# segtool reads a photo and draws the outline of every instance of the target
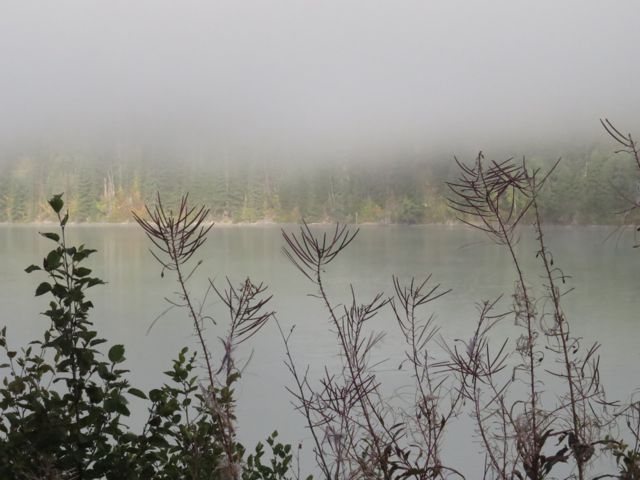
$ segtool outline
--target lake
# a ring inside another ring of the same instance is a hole
[[[504,250],[464,226],[364,226],[353,244],[327,269],[326,278],[330,296],[338,303],[349,301],[349,283],[363,302],[380,290],[391,296],[393,273],[403,280],[432,274],[432,281],[453,292],[428,306],[424,315],[434,312],[444,340],[469,339],[477,318],[476,302],[493,299],[504,292],[503,309],[508,309],[515,276]],[[161,269],[148,252],[149,243],[137,225],[69,225],[68,244],[83,243],[98,250],[88,265],[109,284],[89,290],[95,305],[93,320],[101,336],[126,345],[132,385],[147,390],[163,383],[163,374],[182,345],[195,346],[191,324],[185,311],[173,310],[148,327],[167,306],[163,299],[176,290],[171,273],[161,278]],[[584,344],[596,340],[601,343],[601,373],[611,399],[626,399],[640,385],[639,306],[640,252],[631,248],[631,238],[605,240],[612,229],[601,227],[547,227],[547,240],[556,262],[570,278],[566,281],[576,289],[565,298],[564,306],[574,335],[584,337]],[[306,295],[315,289],[283,256],[280,227],[268,226],[215,226],[199,255],[204,264],[191,282],[191,292],[200,299],[205,293],[208,277],[222,283],[227,275],[236,284],[247,276],[269,285],[273,298],[271,306],[286,329],[296,325],[290,344],[299,366],[312,365],[312,371],[337,365],[337,344],[318,299]],[[249,360],[237,391],[240,437],[252,445],[277,427],[282,439],[293,443],[304,442],[302,464],[309,465],[311,442],[284,386],[292,384],[284,365],[284,348],[274,324],[269,324],[237,356]],[[24,267],[40,261],[53,243],[38,236],[37,231],[53,231],[53,226],[0,226],[0,298],[3,316],[0,324],[6,324],[10,343],[15,347],[39,335],[48,321],[40,314],[49,300],[33,297],[34,288],[44,279],[41,273],[25,274]],[[383,311],[372,323],[372,328],[388,332],[376,356],[387,361],[379,368],[381,377],[392,383],[403,355],[400,333],[389,309]],[[474,442],[468,418],[463,415],[450,432],[457,446],[446,450],[445,461],[468,472],[480,467],[479,445]],[[518,247],[532,283],[540,272],[536,262],[532,231],[524,229]],[[215,352],[218,335],[224,334],[225,313],[219,301],[209,296],[205,308],[219,323],[206,332]],[[140,425],[144,418],[143,405],[134,403],[131,425]],[[295,224],[283,228],[294,232]],[[511,331],[505,327],[497,336]]]

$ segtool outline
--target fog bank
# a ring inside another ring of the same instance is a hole
[[[450,152],[519,146],[519,151],[541,143],[584,143],[603,137],[597,119],[607,115],[626,130],[640,131],[637,47],[640,43],[640,3],[632,0],[611,2],[577,0],[528,2],[498,1],[300,1],[239,2],[230,0],[173,2],[168,0],[116,1],[2,1],[0,19],[0,56],[3,66],[0,82],[0,141],[5,149],[18,145],[66,144],[102,147],[118,143],[206,149],[288,157],[363,156],[379,151]]]

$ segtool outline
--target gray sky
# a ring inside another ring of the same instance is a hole
[[[345,154],[364,154],[381,149],[444,149],[449,153],[463,147],[489,149],[497,145],[542,142],[590,142],[603,136],[597,119],[605,114],[626,130],[640,132],[640,83],[638,79],[638,54],[640,50],[640,1],[634,0],[473,1],[379,0],[131,1],[50,1],[0,0],[0,141],[6,146],[16,142],[66,141],[73,142],[168,142],[178,144],[198,143],[268,152],[312,151]]]

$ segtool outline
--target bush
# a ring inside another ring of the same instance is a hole
[[[254,453],[245,457],[245,448],[234,439],[235,426],[233,385],[240,378],[231,356],[227,356],[224,383],[202,382],[196,373],[197,354],[183,348],[167,373],[167,383],[146,393],[132,386],[128,380],[124,345],[115,344],[106,349],[107,339],[100,338],[89,317],[93,305],[86,295],[89,289],[105,283],[83,264],[96,250],[67,245],[65,235],[68,213],[62,214],[64,205],[62,195],[56,195],[48,202],[59,220],[59,233],[42,233],[56,245],[46,256],[41,265],[31,265],[25,271],[43,273],[48,277],[36,288],[36,296],[48,295],[51,300],[45,314],[51,322],[41,339],[33,341],[19,352],[8,347],[5,326],[0,333],[0,343],[8,361],[0,366],[8,371],[0,389],[0,479],[143,479],[211,479],[280,480],[289,478],[292,459],[291,446],[279,443],[275,432],[266,440],[273,451],[268,465],[263,464],[264,446],[259,443]],[[149,414],[142,432],[134,432],[124,423],[129,415],[129,401],[133,397],[147,400]],[[233,288],[229,288],[229,306],[233,313],[238,299],[253,307],[255,297],[261,293],[247,280],[240,294]],[[238,314],[235,326],[251,321]],[[178,267],[190,259],[180,256]],[[256,315],[265,303],[250,312]],[[238,335],[231,335],[230,342],[238,341]]]

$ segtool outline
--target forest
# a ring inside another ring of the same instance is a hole
[[[0,222],[38,222],[52,220],[47,202],[51,195],[63,192],[75,222],[126,222],[131,220],[130,212],[140,210],[155,199],[156,192],[161,191],[169,204],[175,204],[183,192],[190,192],[191,201],[211,207],[210,220],[220,223],[296,222],[303,218],[310,222],[330,222],[400,224],[446,223],[455,221],[455,215],[446,205],[447,191],[446,182],[452,179],[457,169],[455,158],[428,158],[418,155],[376,159],[287,162],[256,158],[250,160],[210,155],[189,156],[182,162],[170,155],[133,148],[119,150],[112,154],[43,152],[35,154],[12,153],[0,158]],[[558,224],[600,224],[635,223],[637,213],[624,214],[625,207],[640,195],[637,170],[629,157],[613,153],[609,145],[575,148],[564,154],[540,197],[540,207],[547,222]],[[558,160],[552,154],[527,157],[528,166],[548,169]]]

